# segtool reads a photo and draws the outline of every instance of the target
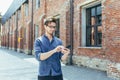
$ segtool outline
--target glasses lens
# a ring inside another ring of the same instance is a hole
[[[50,28],[56,28],[56,26],[47,26]]]

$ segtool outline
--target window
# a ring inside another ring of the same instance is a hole
[[[37,10],[40,6],[40,0],[36,0],[36,8]]]
[[[18,10],[18,20],[20,20],[21,16],[21,10]]]
[[[35,39],[39,37],[39,25],[36,25],[35,28]]]
[[[98,6],[91,7],[86,9],[86,46],[95,46],[95,47],[99,46],[97,47],[101,46],[102,40],[102,25],[101,27],[102,24],[101,19],[102,21],[101,10],[101,5],[96,5]]]
[[[12,26],[13,21],[11,16],[10,22],[10,26]],[[12,27],[10,27],[10,34],[12,34]]]
[[[14,13],[13,18],[13,22],[16,23],[16,15]]]
[[[59,34],[59,28],[60,26],[59,19],[56,19],[56,27],[55,36],[59,38],[60,37]]]
[[[26,32],[26,28],[22,28],[24,29],[23,33],[24,35],[23,40],[24,38],[24,44],[26,44],[26,40],[27,36]]]
[[[29,6],[26,2],[25,4],[25,16],[28,16],[29,8]]]

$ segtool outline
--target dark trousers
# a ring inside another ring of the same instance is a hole
[[[38,76],[38,80],[63,80],[63,76],[62,75],[59,75],[55,76]]]

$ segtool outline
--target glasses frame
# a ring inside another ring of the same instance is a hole
[[[47,26],[47,27],[56,29],[56,26]]]

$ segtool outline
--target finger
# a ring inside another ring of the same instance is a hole
[[[69,51],[69,49],[68,48],[64,48],[64,50]]]

